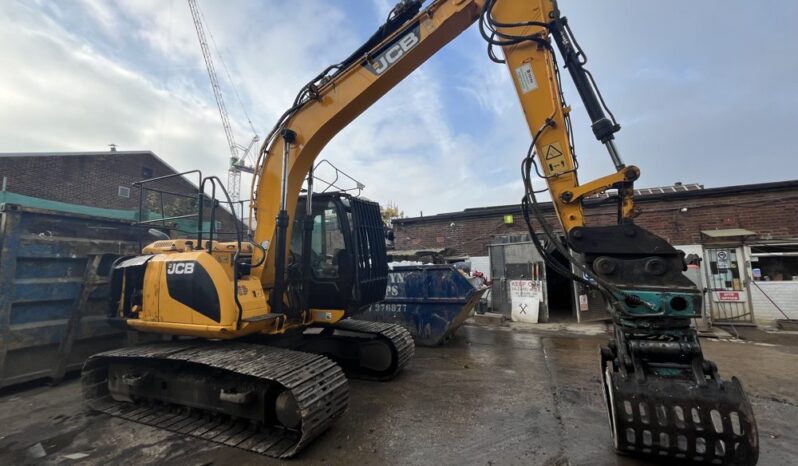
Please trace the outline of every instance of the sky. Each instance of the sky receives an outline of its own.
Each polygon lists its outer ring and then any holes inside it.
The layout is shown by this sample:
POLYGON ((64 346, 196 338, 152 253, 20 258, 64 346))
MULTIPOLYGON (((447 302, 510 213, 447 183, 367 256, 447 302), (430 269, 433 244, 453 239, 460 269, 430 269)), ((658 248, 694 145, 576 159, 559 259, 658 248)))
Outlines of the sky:
MULTIPOLYGON (((794 147, 798 121, 797 1, 785 0, 762 2, 727 0, 644 2, 629 0, 560 0, 559 5, 589 59, 588 66, 622 128, 615 141, 626 163, 637 165, 643 173, 637 187, 666 186, 678 181, 710 187, 798 179, 798 153, 794 147)), ((229 152, 186 0, 3 0, 0 9, 0 152, 104 151, 112 142, 121 150, 151 150, 179 170, 199 169, 226 179, 229 152)), ((383 204, 394 203, 409 217, 518 202, 523 194, 519 166, 530 140, 508 71, 487 58, 484 41, 472 26, 335 137, 320 155, 365 185, 364 195, 383 204)), ((216 66, 237 141, 245 145, 252 136, 244 113, 248 113, 262 138, 289 105, 300 87, 326 66, 346 58, 384 21, 394 2, 387 0, 198 0, 217 47, 216 66)), ((586 114, 566 74, 565 93, 572 112, 582 182, 614 171, 605 149, 593 139, 586 114)), ((244 176, 242 192, 249 190, 249 179, 244 176)))

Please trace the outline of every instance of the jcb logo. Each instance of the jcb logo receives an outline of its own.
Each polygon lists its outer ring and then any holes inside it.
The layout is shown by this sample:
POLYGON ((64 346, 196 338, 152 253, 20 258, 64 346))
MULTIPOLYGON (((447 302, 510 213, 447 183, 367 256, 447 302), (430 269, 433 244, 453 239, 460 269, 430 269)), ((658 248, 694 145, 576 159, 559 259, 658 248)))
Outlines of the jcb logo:
POLYGON ((170 275, 193 274, 194 270, 195 262, 170 262, 167 266, 167 274, 170 275))
POLYGON ((387 70, 420 42, 420 27, 417 25, 410 29, 407 33, 388 45, 378 54, 371 60, 366 62, 365 65, 370 71, 377 75, 380 75, 387 70))

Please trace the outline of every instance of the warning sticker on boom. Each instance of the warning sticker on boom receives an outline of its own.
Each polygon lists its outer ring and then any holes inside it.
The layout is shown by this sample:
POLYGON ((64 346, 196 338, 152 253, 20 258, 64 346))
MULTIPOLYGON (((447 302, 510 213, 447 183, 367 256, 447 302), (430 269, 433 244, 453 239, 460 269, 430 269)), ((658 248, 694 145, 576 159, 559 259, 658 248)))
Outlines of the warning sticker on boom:
POLYGON ((538 85, 532 70, 531 64, 525 63, 515 69, 515 73, 517 77, 522 93, 526 94, 527 93, 537 89, 538 85))
POLYGON ((546 146, 543 150, 543 162, 546 166, 548 170, 547 171, 549 176, 562 174, 568 170, 566 159, 559 141, 546 146))

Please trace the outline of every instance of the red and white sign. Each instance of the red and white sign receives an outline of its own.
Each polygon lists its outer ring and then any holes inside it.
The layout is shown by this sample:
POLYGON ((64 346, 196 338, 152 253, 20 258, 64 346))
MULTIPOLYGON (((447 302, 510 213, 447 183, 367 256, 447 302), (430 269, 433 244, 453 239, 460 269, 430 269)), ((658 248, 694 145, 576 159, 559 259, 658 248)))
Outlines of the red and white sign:
POLYGON ((741 301, 740 292, 736 291, 722 291, 718 293, 718 301, 741 301))

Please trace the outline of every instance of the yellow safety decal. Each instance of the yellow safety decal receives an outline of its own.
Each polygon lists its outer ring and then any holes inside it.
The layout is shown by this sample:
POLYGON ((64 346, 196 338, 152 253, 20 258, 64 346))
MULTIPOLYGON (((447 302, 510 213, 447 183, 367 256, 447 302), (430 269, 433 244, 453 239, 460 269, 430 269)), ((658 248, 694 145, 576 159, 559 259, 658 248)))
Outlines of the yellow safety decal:
POLYGON ((545 147, 543 151, 543 162, 547 168, 548 175, 558 175, 568 171, 566 159, 562 150, 562 147, 558 141, 545 147))

